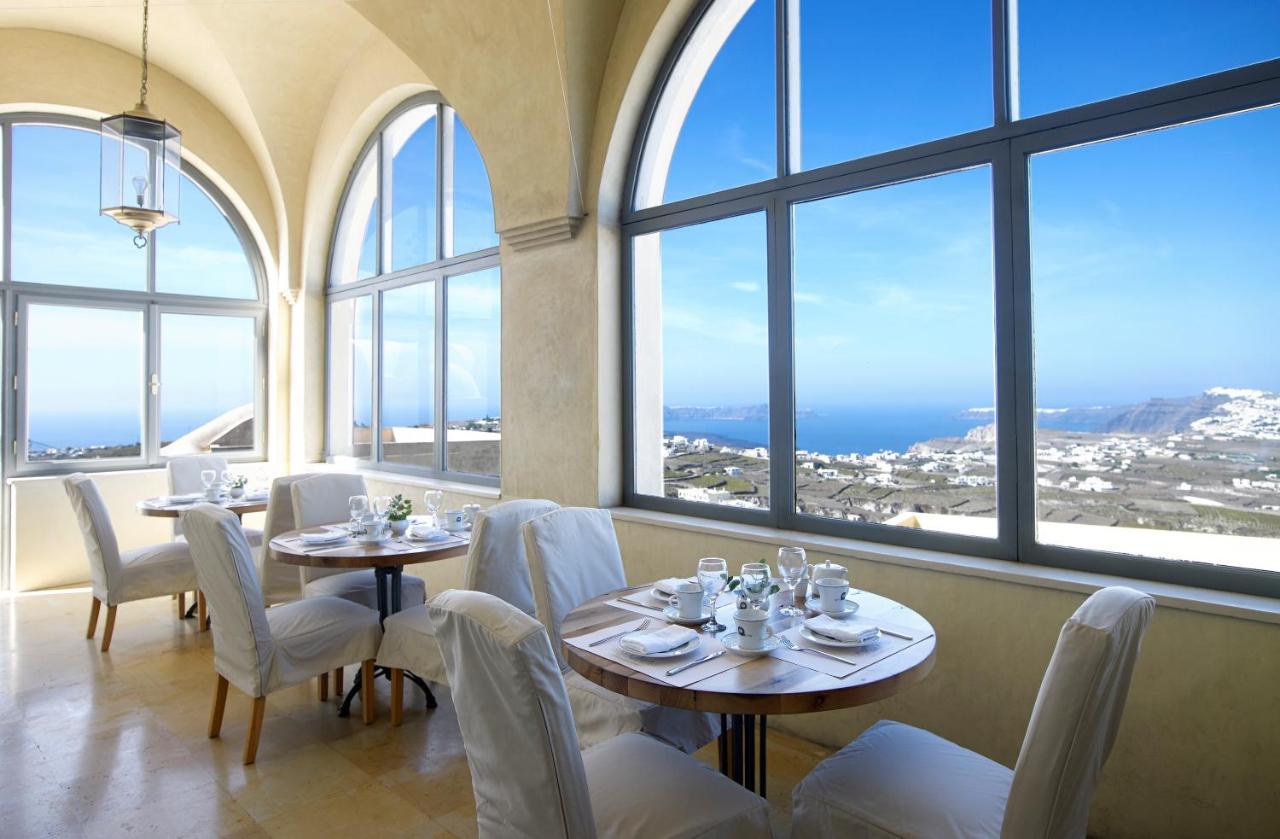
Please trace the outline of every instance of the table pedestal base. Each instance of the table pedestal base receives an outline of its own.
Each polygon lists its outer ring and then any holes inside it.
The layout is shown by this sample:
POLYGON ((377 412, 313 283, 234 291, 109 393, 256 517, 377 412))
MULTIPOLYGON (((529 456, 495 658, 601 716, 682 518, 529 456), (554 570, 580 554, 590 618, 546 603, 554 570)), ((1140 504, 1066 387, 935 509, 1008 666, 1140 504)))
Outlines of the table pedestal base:
POLYGON ((722 733, 719 738, 719 761, 720 771, 732 780, 765 798, 767 791, 767 715, 730 715, 720 714, 722 733), (756 733, 757 721, 759 729, 758 750, 756 733))
MULTIPOLYGON (((357 669, 352 686, 345 697, 340 707, 338 716, 344 718, 349 717, 351 703, 358 694, 362 684, 362 671, 357 669)), ((406 670, 404 674, 405 678, 418 686, 425 696, 427 709, 433 709, 437 707, 438 703, 426 682, 415 674, 406 670)), ((385 667, 376 667, 374 673, 375 680, 379 677, 390 679, 390 669, 385 667)))

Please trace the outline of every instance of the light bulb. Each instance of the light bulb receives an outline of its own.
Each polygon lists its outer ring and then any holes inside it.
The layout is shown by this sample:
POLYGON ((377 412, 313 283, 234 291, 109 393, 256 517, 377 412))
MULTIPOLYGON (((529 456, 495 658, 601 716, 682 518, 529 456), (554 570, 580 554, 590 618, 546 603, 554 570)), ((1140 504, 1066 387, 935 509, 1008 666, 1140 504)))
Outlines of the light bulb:
POLYGON ((142 176, 135 176, 132 180, 133 187, 137 195, 137 203, 139 207, 143 207, 148 186, 148 182, 146 178, 142 176))

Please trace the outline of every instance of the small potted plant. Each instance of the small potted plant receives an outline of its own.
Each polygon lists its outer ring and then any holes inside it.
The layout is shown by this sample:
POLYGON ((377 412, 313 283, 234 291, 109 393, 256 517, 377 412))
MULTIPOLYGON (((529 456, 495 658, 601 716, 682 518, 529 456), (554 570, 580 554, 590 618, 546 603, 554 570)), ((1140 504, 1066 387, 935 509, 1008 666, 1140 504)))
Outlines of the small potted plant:
POLYGON ((396 494, 392 499, 387 511, 388 524, 394 536, 402 536, 407 530, 409 523, 408 519, 413 510, 411 501, 400 494, 396 494))
POLYGON ((232 499, 238 499, 244 496, 246 487, 248 480, 246 476, 240 475, 233 478, 229 486, 229 494, 232 499))

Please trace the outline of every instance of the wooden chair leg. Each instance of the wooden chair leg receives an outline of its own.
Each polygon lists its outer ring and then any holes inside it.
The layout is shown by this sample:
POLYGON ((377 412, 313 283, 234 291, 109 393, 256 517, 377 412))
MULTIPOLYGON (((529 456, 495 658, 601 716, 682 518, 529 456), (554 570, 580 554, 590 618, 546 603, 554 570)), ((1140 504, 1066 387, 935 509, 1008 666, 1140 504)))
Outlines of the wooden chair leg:
POLYGON ((317 677, 319 693, 319 700, 323 702, 328 700, 329 696, 329 675, 327 672, 321 674, 317 677))
POLYGON ((344 672, 342 667, 334 668, 333 675, 335 696, 340 697, 344 696, 344 672))
POLYGON ((255 697, 249 729, 244 749, 243 764, 248 765, 255 763, 265 711, 265 705, 266 697, 255 697))
POLYGON ((203 592, 197 591, 196 595, 197 599, 197 610, 198 632, 204 632, 209 628, 207 608, 207 604, 203 592))
POLYGON ((404 670, 397 668, 390 668, 391 688, 391 726, 400 726, 402 722, 403 710, 404 670))
POLYGON ((374 659, 363 660, 361 667, 361 700, 364 724, 369 725, 375 721, 374 697, 374 659))
POLYGON ((209 724, 208 737, 212 739, 219 737, 224 714, 229 683, 226 678, 219 674, 215 688, 214 702, 212 707, 209 724))
POLYGON ((101 647, 102 652, 108 652, 112 640, 116 616, 117 605, 109 605, 107 609, 106 619, 104 629, 104 635, 101 647))
POLYGON ((101 603, 96 597, 92 597, 90 614, 88 624, 86 638, 91 639, 94 637, 99 616, 101 603))
POLYGON ((175 595, 177 601, 178 619, 181 620, 185 617, 186 609, 186 592, 180 592, 175 595))

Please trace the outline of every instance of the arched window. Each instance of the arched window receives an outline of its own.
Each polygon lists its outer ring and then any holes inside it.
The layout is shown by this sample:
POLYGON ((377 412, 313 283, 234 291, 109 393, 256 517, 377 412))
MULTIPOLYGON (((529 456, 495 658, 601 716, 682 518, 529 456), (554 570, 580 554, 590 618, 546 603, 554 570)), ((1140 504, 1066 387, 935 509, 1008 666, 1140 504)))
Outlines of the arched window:
POLYGON ((500 271, 489 179, 475 142, 453 110, 435 94, 424 94, 399 106, 368 140, 351 173, 338 214, 333 241, 328 294, 329 369, 327 446, 329 458, 380 464, 380 468, 435 474, 496 485, 500 462, 500 271))
POLYGON ((635 506, 906 545, 1280 595, 1280 346, 1272 314, 1280 309, 1280 261, 1275 254, 1280 169, 1280 6, 1254 3, 1114 4, 1052 0, 938 0, 908 4, 794 0, 703 0, 689 19, 650 98, 633 150, 623 227, 626 304, 627 503, 635 506))
POLYGON ((181 184, 181 222, 155 231, 144 248, 134 247, 131 231, 98 213, 100 143, 95 122, 51 114, 21 114, 0 117, 0 182, 3 186, 3 290, 5 298, 6 371, 14 386, 13 410, 5 423, 7 471, 15 474, 157 465, 170 456, 213 451, 234 459, 261 459, 265 450, 265 383, 266 309, 262 262, 240 217, 200 172, 184 163, 181 184))

